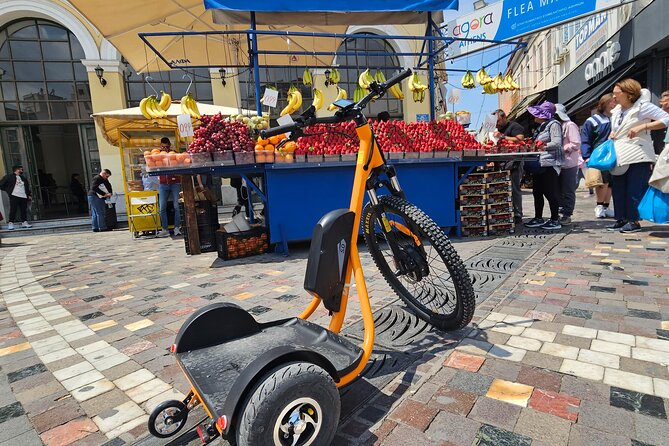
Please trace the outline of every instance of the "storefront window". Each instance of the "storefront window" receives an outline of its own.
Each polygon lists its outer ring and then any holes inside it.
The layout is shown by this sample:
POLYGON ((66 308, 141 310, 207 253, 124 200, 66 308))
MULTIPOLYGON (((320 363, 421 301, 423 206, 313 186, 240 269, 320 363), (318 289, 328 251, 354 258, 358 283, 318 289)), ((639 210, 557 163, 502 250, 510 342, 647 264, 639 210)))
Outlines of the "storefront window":
POLYGON ((83 57, 81 46, 74 35, 66 29, 53 23, 42 20, 29 19, 15 22, 0 30, 0 120, 14 121, 53 120, 90 120, 90 113, 82 113, 82 110, 90 109, 90 95, 85 67, 79 62, 83 57), (77 72, 77 83, 73 74, 77 72))
POLYGON ((207 69, 195 69, 186 71, 176 70, 155 72, 139 74, 133 73, 126 81, 126 97, 129 107, 138 106, 141 100, 145 97, 155 94, 151 86, 158 92, 163 91, 168 93, 172 96, 173 100, 178 101, 186 92, 190 82, 188 78, 183 78, 184 75, 188 75, 194 80, 190 90, 197 102, 213 104, 213 96, 211 82, 211 77, 207 69), (149 82, 151 87, 145 82, 148 75, 151 79, 149 82))

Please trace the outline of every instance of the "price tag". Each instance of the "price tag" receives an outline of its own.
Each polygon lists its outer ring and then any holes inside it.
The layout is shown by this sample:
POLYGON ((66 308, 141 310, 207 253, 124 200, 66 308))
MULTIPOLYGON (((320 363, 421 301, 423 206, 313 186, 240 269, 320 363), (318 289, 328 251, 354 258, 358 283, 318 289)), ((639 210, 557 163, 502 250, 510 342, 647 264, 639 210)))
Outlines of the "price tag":
MULTIPOLYGON (((290 115, 286 114, 287 115, 282 116, 277 119, 277 123, 280 125, 285 125, 294 123, 294 121, 290 115)), ((290 131, 285 134, 289 137, 290 137, 290 131)))
POLYGON ((276 107, 278 99, 278 91, 272 89, 266 88, 262 100, 262 104, 266 106, 272 107, 276 107))
POLYGON ((180 136, 185 137, 190 137, 194 136, 193 130, 192 121, 190 116, 186 114, 177 115, 177 122, 180 136))
POLYGON ((461 97, 461 93, 459 89, 453 88, 450 92, 448 96, 447 101, 449 103, 455 104, 459 103, 461 97))
MULTIPOLYGON (((497 124, 497 119, 496 115, 490 114, 486 114, 481 128, 478 133, 476 138, 478 142, 483 142, 490 137, 492 133, 495 129, 497 124)), ((497 143, 496 142, 493 137, 493 142, 497 143)))

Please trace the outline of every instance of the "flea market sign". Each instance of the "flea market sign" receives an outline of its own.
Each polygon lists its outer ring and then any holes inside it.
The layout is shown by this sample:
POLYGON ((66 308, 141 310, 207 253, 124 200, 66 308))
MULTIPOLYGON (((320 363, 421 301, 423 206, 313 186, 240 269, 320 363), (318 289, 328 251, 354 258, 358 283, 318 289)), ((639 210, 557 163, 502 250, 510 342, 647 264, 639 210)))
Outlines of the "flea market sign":
POLYGON ((619 60, 621 49, 620 43, 616 41, 614 42, 609 42, 604 50, 599 54, 595 58, 592 62, 586 65, 585 70, 585 77, 586 81, 590 81, 606 73, 613 68, 614 63, 619 60))
POLYGON ((455 56, 483 48, 492 44, 483 42, 476 42, 476 40, 509 40, 561 24, 588 15, 606 10, 620 5, 622 0, 502 0, 448 23, 448 33, 452 37, 472 40, 454 42, 449 48, 451 56, 455 56))

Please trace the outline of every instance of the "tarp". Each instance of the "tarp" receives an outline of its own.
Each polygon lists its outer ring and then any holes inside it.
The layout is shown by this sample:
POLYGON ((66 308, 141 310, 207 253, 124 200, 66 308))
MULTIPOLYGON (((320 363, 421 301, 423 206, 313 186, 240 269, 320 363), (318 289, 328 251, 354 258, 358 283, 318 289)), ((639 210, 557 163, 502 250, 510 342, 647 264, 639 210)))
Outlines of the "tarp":
POLYGON ((433 19, 439 24, 443 19, 443 10, 458 10, 458 0, 368 0, 364 2, 319 0, 299 1, 284 0, 260 2, 251 4, 246 0, 204 0, 205 8, 214 10, 214 22, 224 24, 238 24, 249 23, 250 19, 249 9, 255 12, 257 24, 306 25, 364 25, 387 24, 410 24, 427 23, 427 12, 434 12, 433 19))
MULTIPOLYGON (((167 112, 167 117, 153 120, 147 120, 142 114, 139 107, 135 107, 111 111, 96 113, 91 116, 102 131, 105 139, 112 145, 118 146, 118 129, 141 129, 148 130, 156 128, 166 129, 177 129, 177 116, 182 113, 181 108, 179 103, 172 103, 167 112)), ((255 111, 252 111, 230 107, 197 103, 199 112, 204 115, 213 115, 220 112, 224 116, 228 116, 238 114, 242 114, 252 116, 256 115, 255 111)), ((135 142, 134 145, 143 145, 135 142)))

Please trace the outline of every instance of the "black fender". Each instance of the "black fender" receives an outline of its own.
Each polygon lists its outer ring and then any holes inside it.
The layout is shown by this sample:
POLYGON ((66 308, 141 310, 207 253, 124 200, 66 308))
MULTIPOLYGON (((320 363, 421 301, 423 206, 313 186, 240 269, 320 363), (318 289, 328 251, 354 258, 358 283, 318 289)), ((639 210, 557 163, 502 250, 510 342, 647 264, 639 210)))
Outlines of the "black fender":
POLYGON ((327 371, 335 382, 339 382, 339 376, 333 364, 326 358, 320 354, 307 348, 301 348, 294 346, 281 346, 266 352, 257 358, 242 371, 229 393, 221 415, 225 415, 229 421, 223 433, 225 436, 236 423, 237 416, 241 416, 241 412, 244 408, 244 404, 256 385, 272 370, 284 364, 295 362, 306 362, 315 364, 327 371))

